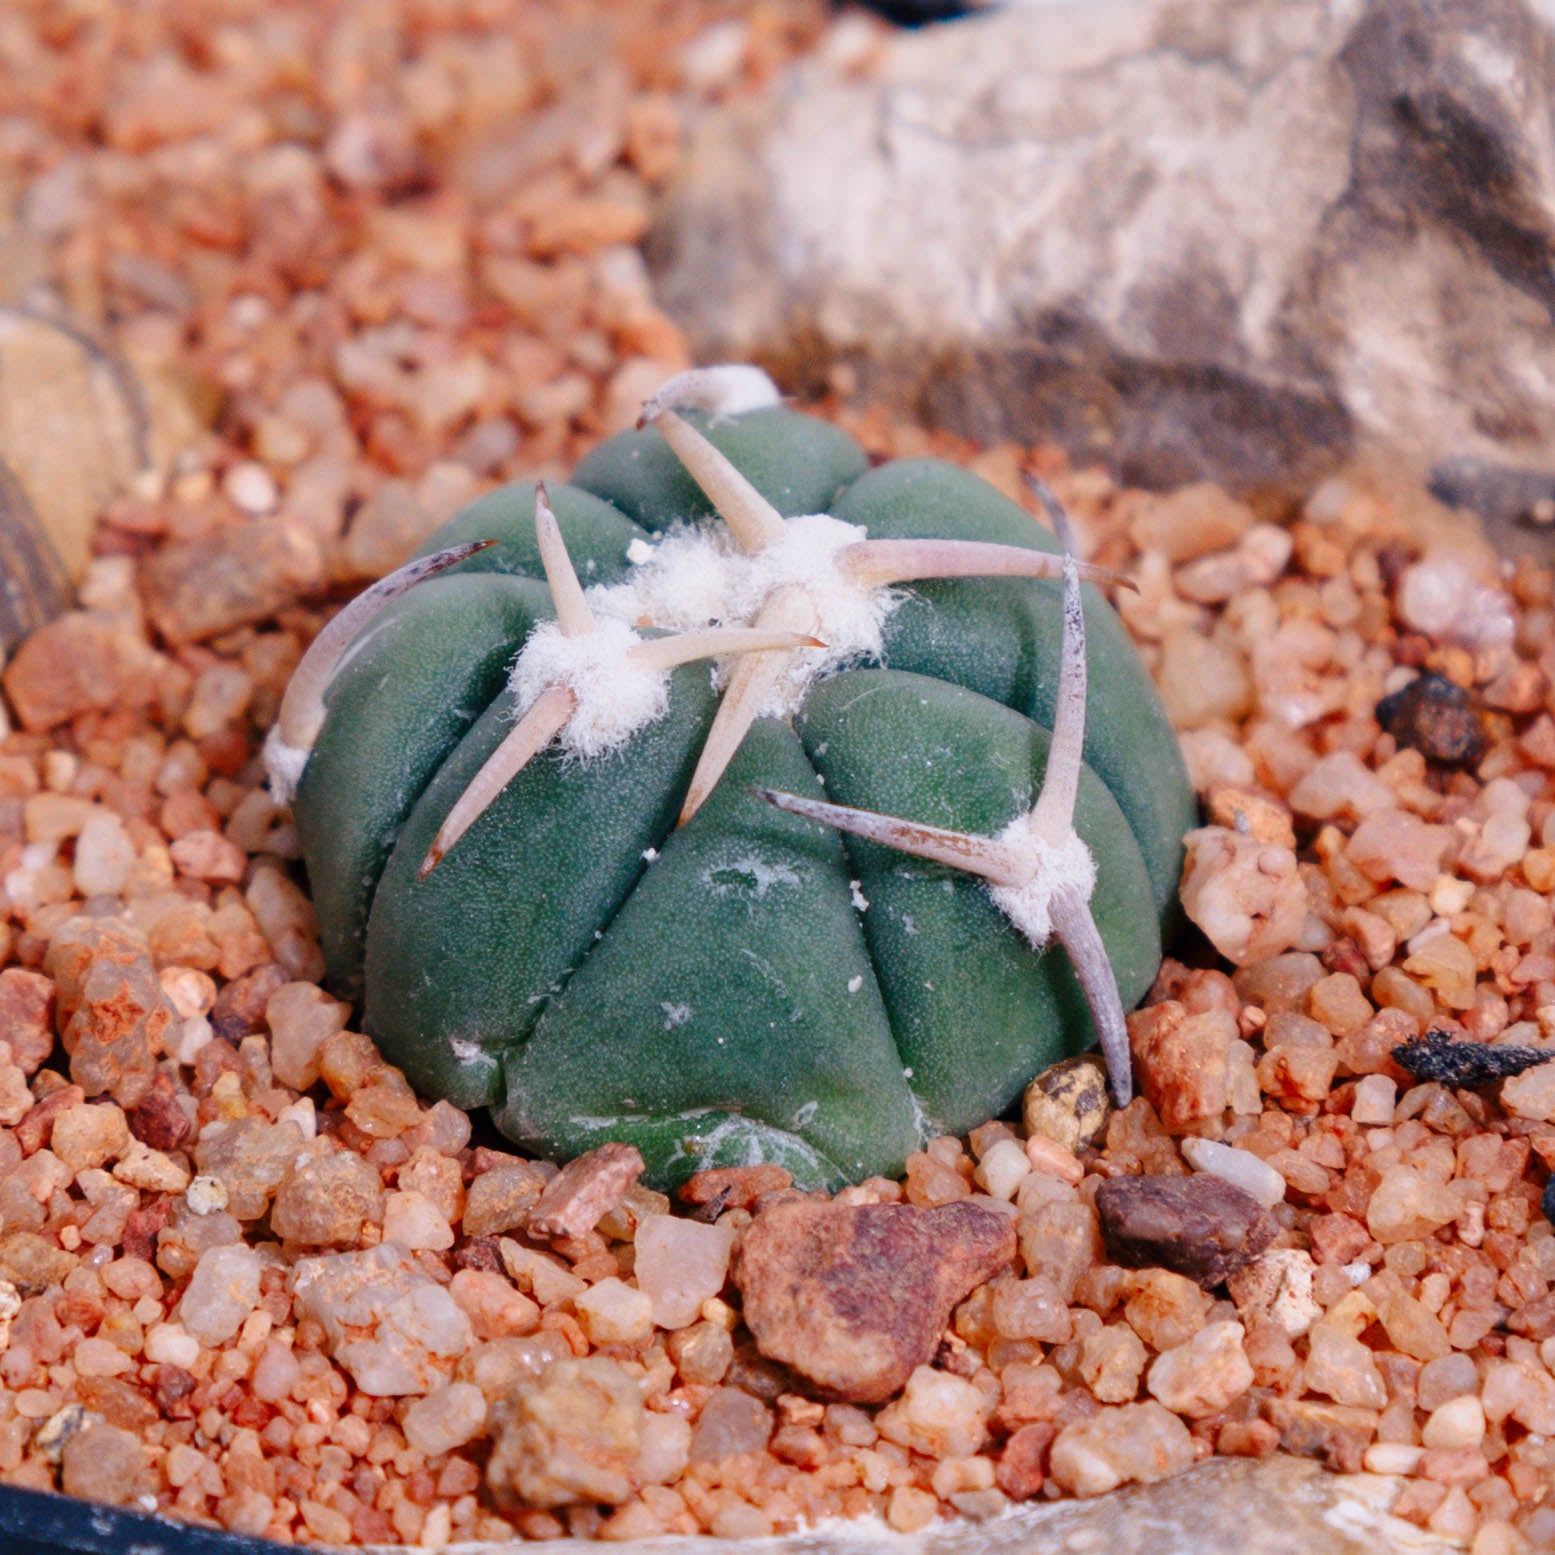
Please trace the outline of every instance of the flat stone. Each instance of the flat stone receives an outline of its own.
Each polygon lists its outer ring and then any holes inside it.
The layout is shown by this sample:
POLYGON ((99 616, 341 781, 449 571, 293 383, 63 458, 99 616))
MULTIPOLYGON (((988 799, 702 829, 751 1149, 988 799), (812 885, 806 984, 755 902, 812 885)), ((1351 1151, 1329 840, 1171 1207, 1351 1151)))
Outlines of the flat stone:
POLYGON ((1131 1267, 1161 1266, 1186 1276, 1209 1290, 1263 1252, 1278 1229, 1261 1204, 1247 1192, 1211 1174, 1187 1178, 1150 1175, 1109 1179, 1096 1193, 1096 1206, 1108 1252, 1118 1262, 1131 1267))
POLYGON ((757 1215, 741 1244, 734 1278, 744 1297, 744 1316, 763 1356, 790 1365, 831 1396, 856 1402, 879 1402, 899 1390, 916 1367, 928 1361, 955 1303, 1011 1262, 1016 1248, 1014 1218, 965 1201, 926 1209, 903 1205, 843 1206, 790 1201, 757 1215))
POLYGON ((492 1166, 475 1177, 467 1190, 462 1227, 467 1236, 488 1236, 524 1228, 548 1181, 536 1165, 527 1162, 513 1161, 492 1166))
POLYGON ((841 363, 869 403, 891 402, 984 444, 1057 438, 1082 462, 1102 457, 1131 483, 1162 487, 1210 477, 1236 488, 1307 488, 1361 445, 1384 449, 1423 470, 1450 465, 1534 477, 1527 490, 1550 496, 1555 388, 1531 389, 1555 346, 1550 290, 1552 172, 1546 128, 1524 105, 1555 93, 1548 13, 1530 3, 1278 0, 1228 7, 1211 0, 1114 0, 1084 8, 1011 4, 958 24, 886 38, 866 71, 824 52, 702 123, 647 245, 663 303, 702 360, 760 360, 790 389, 819 384, 841 363))
POLYGON ((281 518, 253 520, 237 524, 202 539, 164 546, 147 560, 142 571, 148 609, 156 626, 171 643, 200 641, 238 626, 267 618, 325 582, 324 564, 315 538, 300 524, 281 518))

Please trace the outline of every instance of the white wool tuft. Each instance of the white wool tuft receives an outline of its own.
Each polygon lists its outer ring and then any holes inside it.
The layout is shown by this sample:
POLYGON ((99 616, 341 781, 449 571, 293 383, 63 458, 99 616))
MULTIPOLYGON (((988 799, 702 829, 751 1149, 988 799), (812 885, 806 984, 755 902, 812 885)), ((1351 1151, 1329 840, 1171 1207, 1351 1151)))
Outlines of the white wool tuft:
POLYGON ((838 567, 838 553, 866 538, 866 530, 823 513, 788 518, 783 536, 750 559, 743 585, 747 592, 739 602, 743 618, 751 619, 762 602, 781 586, 798 585, 805 590, 818 615, 815 635, 826 645, 824 649, 800 651, 790 656, 787 672, 761 711, 768 716, 786 716, 797 709, 810 685, 818 678, 860 658, 879 657, 883 647, 882 624, 905 597, 898 591, 857 583, 838 567))
MULTIPOLYGON (((761 710, 765 716, 785 717, 795 711, 814 680, 858 659, 881 654, 883 623, 904 597, 899 591, 859 584, 837 566, 838 554, 866 537, 866 530, 823 513, 785 519, 783 535, 755 555, 746 555, 723 529, 687 527, 671 531, 651 547, 637 543, 629 554, 635 569, 627 582, 590 589, 586 598, 597 612, 635 624, 651 623, 667 630, 684 631, 711 624, 752 625, 773 591, 794 584, 804 589, 817 613, 816 635, 826 648, 789 654, 786 672, 761 710)), ((720 679, 726 679, 730 660, 720 661, 720 679)))
POLYGON ((565 753, 586 761, 616 748, 644 726, 663 714, 668 704, 669 672, 642 667, 629 651, 642 640, 623 620, 599 618, 594 630, 569 638, 555 622, 542 622, 533 629, 515 661, 510 678, 520 717, 543 691, 558 685, 567 686, 577 699, 577 708, 558 738, 565 753))
POLYGON ((292 745, 281 738, 278 725, 271 728, 264 743, 262 757, 267 774, 269 791, 273 800, 280 805, 290 804, 295 795, 303 773, 311 754, 311 748, 300 748, 292 745))
POLYGON ((668 630, 683 631, 709 625, 745 624, 746 617, 738 613, 737 601, 745 593, 739 578, 750 564, 727 531, 721 529, 685 527, 670 530, 652 546, 635 540, 627 554, 635 569, 625 582, 592 587, 585 595, 592 610, 637 625, 650 624, 668 630))
POLYGON ((686 371, 669 379, 643 406, 641 420, 645 425, 666 411, 692 410, 706 413, 715 424, 758 409, 768 408, 781 403, 781 394, 769 376, 759 368, 742 364, 726 364, 686 371))
POLYGON ((1027 815, 1022 814, 999 833, 997 840, 1016 851, 1023 863, 1029 860, 1031 872, 1023 886, 990 886, 989 893, 994 902, 1038 951, 1045 947, 1053 935, 1050 906, 1054 893, 1065 888, 1075 890, 1085 901, 1090 899, 1096 883, 1095 859, 1082 839, 1072 830, 1055 844, 1032 835, 1027 815))

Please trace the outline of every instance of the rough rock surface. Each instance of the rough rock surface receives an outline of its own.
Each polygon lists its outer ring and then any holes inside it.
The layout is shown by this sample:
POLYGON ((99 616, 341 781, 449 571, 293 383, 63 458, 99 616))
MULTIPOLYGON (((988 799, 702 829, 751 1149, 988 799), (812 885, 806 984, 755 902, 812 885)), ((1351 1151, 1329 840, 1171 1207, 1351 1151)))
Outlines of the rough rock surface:
POLYGON ((1450 496, 1526 511, 1554 492, 1555 390, 1540 366, 1554 348, 1555 54, 1547 15, 1521 0, 1237 0, 1107 0, 1010 8, 887 41, 881 67, 861 70, 840 48, 784 78, 764 102, 706 123, 649 242, 664 301, 706 358, 762 359, 788 383, 815 382, 831 364, 850 363, 862 391, 983 441, 1050 434, 1151 486, 1210 476, 1241 487, 1304 483, 1360 450, 1388 449, 1431 471, 1450 496))
MULTIPOLYGON (((725 1555, 896 1555, 907 1547, 922 1555, 1027 1555, 1031 1550, 1106 1550, 1111 1555, 1286 1555, 1295 1548, 1307 1555, 1374 1555, 1380 1550, 1442 1555, 1463 1547, 1386 1513, 1393 1482, 1380 1476, 1335 1476, 1309 1460, 1278 1456, 1263 1460, 1218 1458, 1165 1481, 1129 1486, 1098 1499, 1061 1501, 1020 1507, 1007 1516, 979 1522, 964 1519, 934 1523, 908 1539, 879 1523, 851 1523, 844 1534, 830 1527, 777 1538, 719 1540, 717 1548, 725 1555)), ((169 1555, 187 1545, 187 1529, 117 1507, 99 1507, 93 1515, 122 1546, 169 1555)), ((55 1513, 57 1497, 20 1489, 11 1492, 20 1514, 40 1520, 55 1513)), ((655 1540, 657 1555, 702 1555, 710 1546, 706 1537, 655 1540)), ((568 1539, 551 1542, 550 1550, 587 1555, 601 1546, 594 1540, 568 1539)))
POLYGON ((900 1389, 916 1366, 929 1361, 954 1304, 1009 1263, 1016 1251, 1014 1219, 968 1202, 923 1209, 906 1205, 843 1206, 799 1201, 783 1204, 756 1216, 741 1245, 735 1279, 744 1297, 744 1317, 763 1355, 790 1365, 836 1398, 877 1403, 900 1389))
POLYGON ((90 1098, 108 1093, 123 1106, 133 1106, 150 1091, 155 1063, 176 1014, 159 983, 145 940, 120 920, 79 917, 67 920, 54 935, 44 959, 44 970, 56 983, 62 1044, 70 1058, 70 1076, 90 1098))
POLYGON ((1108 1251, 1118 1262, 1137 1267, 1159 1265, 1191 1278, 1209 1290, 1264 1251, 1278 1228, 1253 1196, 1221 1178, 1205 1174, 1189 1178, 1152 1175, 1116 1178, 1103 1183, 1096 1194, 1096 1206, 1108 1251))

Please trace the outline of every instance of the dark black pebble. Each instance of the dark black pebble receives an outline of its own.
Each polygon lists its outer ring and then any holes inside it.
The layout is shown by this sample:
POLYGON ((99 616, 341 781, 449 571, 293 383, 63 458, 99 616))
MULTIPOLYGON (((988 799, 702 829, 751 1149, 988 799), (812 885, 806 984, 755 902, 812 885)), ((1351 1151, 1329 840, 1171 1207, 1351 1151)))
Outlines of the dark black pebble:
POLYGON ((1396 1063, 1418 1079, 1437 1082, 1454 1087, 1472 1088, 1515 1075, 1555 1057, 1555 1051, 1508 1044, 1489 1044, 1455 1039, 1442 1032, 1431 1032, 1392 1048, 1392 1056, 1396 1063))
POLYGON ((1424 672, 1402 689, 1382 699, 1375 708, 1378 723, 1400 744, 1420 750, 1429 760, 1442 766, 1471 767, 1479 761, 1485 752, 1487 741, 1480 712, 1472 696, 1450 680, 1432 672, 1424 672))

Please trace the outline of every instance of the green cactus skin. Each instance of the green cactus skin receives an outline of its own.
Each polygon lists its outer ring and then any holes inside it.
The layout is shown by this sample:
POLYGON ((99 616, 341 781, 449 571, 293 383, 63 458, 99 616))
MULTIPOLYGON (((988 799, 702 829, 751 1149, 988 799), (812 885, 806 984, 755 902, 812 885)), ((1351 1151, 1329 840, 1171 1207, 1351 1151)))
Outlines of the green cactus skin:
MULTIPOLYGON (((1092 1041, 1091 1020, 1062 950, 1034 953, 974 878, 849 837, 761 802, 752 785, 798 792, 969 832, 993 833, 1032 802, 1044 770, 1060 656, 1059 584, 1040 580, 962 579, 913 584, 886 626, 884 665, 844 669, 814 685, 793 724, 758 720, 703 809, 678 830, 674 819, 718 701, 705 663, 673 671, 669 711, 609 755, 583 763, 550 748, 526 767, 425 880, 417 869, 452 802, 511 725, 515 710, 502 673, 534 623, 550 614, 534 531, 532 486, 496 492, 452 520, 424 549, 488 537, 500 542, 405 595, 364 632, 329 686, 327 718, 294 803, 333 985, 351 998, 365 988, 365 1027, 419 1088, 465 1106, 492 1105, 498 1125, 524 1146, 565 1158, 614 1137, 639 1145, 659 1186, 711 1165, 779 1161, 808 1186, 894 1173, 927 1133, 962 1132, 1007 1108, 1033 1073, 1092 1041)), ((1075 824, 1098 863, 1093 912, 1127 1008, 1142 996, 1156 970, 1194 800, 1173 732, 1120 623, 1099 595, 1086 591, 1089 709, 1075 824)), ((783 515, 826 510, 877 537, 944 536, 1056 549, 1027 513, 963 470, 923 459, 868 470, 863 453, 834 427, 782 408, 700 426, 783 515)), ((584 585, 625 576, 631 541, 712 510, 654 428, 611 438, 550 499, 584 585)))

